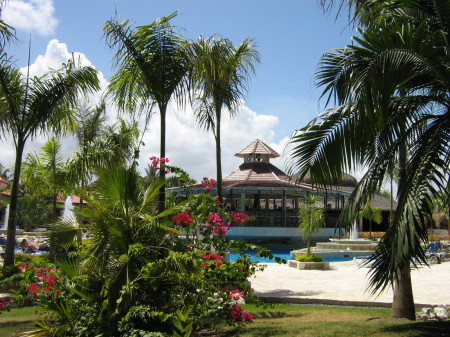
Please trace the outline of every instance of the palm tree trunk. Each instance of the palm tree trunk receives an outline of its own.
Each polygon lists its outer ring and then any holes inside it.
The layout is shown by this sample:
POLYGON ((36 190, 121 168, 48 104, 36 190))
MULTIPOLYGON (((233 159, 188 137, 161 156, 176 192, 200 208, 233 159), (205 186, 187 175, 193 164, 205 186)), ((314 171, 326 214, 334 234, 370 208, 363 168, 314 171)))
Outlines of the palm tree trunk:
POLYGON ((7 240, 5 249, 5 253, 3 266, 14 266, 14 252, 16 245, 16 232, 17 216, 18 202, 19 186, 21 170, 22 159, 25 141, 21 135, 18 136, 16 151, 16 155, 14 173, 13 182, 11 190, 11 196, 9 214, 8 224, 7 231, 7 240))
POLYGON ((405 318, 411 320, 415 320, 415 311, 413 295, 411 277, 411 273, 409 263, 402 268, 400 278, 395 282, 393 291, 394 293, 392 307, 392 318, 405 318))
POLYGON ((217 194, 219 198, 218 200, 219 200, 221 204, 223 203, 222 182, 222 176, 221 153, 221 106, 217 105, 216 108, 216 164, 216 170, 217 190, 217 194))
MULTIPOLYGON (((160 133, 160 159, 165 158, 166 148, 166 110, 167 106, 164 105, 159 106, 160 114, 160 120, 161 118, 160 125, 161 130, 160 133)), ((165 210, 165 183, 160 189, 158 193, 158 212, 160 213, 165 210)), ((160 176, 165 182, 165 164, 160 162, 160 176)))
MULTIPOLYGON (((394 284, 393 290, 392 317, 395 318, 404 318, 412 320, 415 320, 415 308, 412 287, 410 267, 409 263, 406 263, 399 271, 400 275, 394 284)), ((406 150, 406 145, 402 144, 399 149, 398 174, 398 196, 400 196, 403 191, 403 187, 405 183, 405 174, 407 157, 406 150)), ((401 238, 394 238, 394 241, 401 240, 401 238)), ((398 231, 394 231, 395 235, 398 235, 398 231)))

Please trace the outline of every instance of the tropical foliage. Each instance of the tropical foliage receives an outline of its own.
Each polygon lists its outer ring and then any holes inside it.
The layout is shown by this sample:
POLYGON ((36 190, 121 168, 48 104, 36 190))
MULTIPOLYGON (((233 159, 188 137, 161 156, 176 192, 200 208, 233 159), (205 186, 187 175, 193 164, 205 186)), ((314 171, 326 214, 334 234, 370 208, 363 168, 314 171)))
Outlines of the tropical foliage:
POLYGON ((318 84, 324 88, 323 96, 327 98, 327 103, 336 105, 313 120, 307 127, 300 129, 294 137, 293 167, 303 172, 309 171, 316 180, 328 184, 339 179, 344 171, 356 168, 361 163, 368 168, 345 208, 341 220, 348 225, 363 206, 381 186, 384 179, 388 176, 390 167, 397 163, 399 172, 398 183, 397 208, 392 222, 386 234, 380 242, 374 256, 373 270, 370 281, 374 291, 380 291, 394 285, 393 316, 414 319, 415 315, 410 275, 410 263, 415 261, 426 262, 421 243, 428 238, 424 220, 432 211, 429 206, 430 197, 441 195, 448 204, 449 178, 448 169, 450 124, 448 71, 450 1, 364 1, 364 11, 360 19, 366 27, 359 30, 359 36, 354 37, 355 44, 333 50, 323 56, 317 75, 318 84))
POLYGON ((54 320, 40 322, 31 335, 46 333, 57 336, 63 335, 84 336, 153 336, 178 335, 186 336, 208 325, 213 317, 223 318, 232 323, 251 321, 252 316, 241 308, 237 302, 243 296, 247 299, 255 299, 246 280, 260 267, 243 253, 243 249, 255 249, 262 256, 271 256, 266 250, 226 239, 225 235, 231 226, 238 225, 248 219, 244 213, 226 213, 206 188, 204 194, 196 195, 162 213, 157 213, 153 199, 157 198, 158 189, 163 183, 161 178, 145 190, 136 171, 136 164, 126 168, 119 167, 100 172, 96 192, 82 197, 89 202, 90 207, 78 211, 88 222, 87 228, 92 235, 76 252, 66 256, 61 254, 57 260, 59 267, 22 265, 19 273, 9 281, 22 285, 16 291, 17 295, 36 301, 48 309, 54 320), (226 260, 225 255, 229 252, 240 252, 240 257, 234 262, 226 260), (36 276, 41 276, 42 282, 36 282, 36 276))
POLYGON ((70 60, 59 70, 52 70, 43 76, 30 78, 23 76, 20 70, 7 57, 1 56, 0 61, 0 135, 8 138, 14 142, 16 154, 11 192, 7 245, 6 246, 4 264, 8 266, 14 264, 14 254, 17 206, 23 153, 26 142, 41 132, 52 130, 56 132, 64 132, 70 124, 71 115, 70 108, 74 106, 81 94, 89 93, 100 88, 96 70, 92 67, 85 67, 77 65, 75 60, 70 60))
POLYGON ((63 191, 67 185, 65 165, 63 161, 62 152, 62 146, 60 141, 55 137, 51 137, 42 148, 40 154, 32 153, 27 155, 23 163, 23 170, 21 182, 27 186, 27 191, 33 195, 45 198, 52 204, 54 220, 59 213, 57 213, 57 205, 58 197, 61 197, 63 191))

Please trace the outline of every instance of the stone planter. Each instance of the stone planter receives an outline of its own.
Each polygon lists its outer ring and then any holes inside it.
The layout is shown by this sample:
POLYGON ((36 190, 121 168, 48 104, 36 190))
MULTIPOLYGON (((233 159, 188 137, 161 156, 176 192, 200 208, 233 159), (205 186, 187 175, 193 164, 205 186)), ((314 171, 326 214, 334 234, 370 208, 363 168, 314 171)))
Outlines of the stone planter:
POLYGON ((293 260, 289 260, 288 263, 289 267, 298 268, 296 269, 303 270, 329 270, 330 266, 329 262, 302 262, 293 260))

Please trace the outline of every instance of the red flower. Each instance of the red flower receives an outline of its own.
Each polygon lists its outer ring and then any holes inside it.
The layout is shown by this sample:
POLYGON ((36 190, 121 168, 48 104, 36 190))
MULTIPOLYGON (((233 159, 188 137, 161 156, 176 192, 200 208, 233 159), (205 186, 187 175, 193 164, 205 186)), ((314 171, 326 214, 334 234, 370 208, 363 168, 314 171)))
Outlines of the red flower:
POLYGON ((232 321, 235 322, 240 322, 249 321, 253 320, 254 316, 247 312, 243 311, 243 308, 236 304, 233 304, 231 308, 230 316, 232 321))
POLYGON ((187 226, 193 223, 193 221, 188 212, 184 212, 172 217, 173 222, 174 220, 177 226, 187 226))

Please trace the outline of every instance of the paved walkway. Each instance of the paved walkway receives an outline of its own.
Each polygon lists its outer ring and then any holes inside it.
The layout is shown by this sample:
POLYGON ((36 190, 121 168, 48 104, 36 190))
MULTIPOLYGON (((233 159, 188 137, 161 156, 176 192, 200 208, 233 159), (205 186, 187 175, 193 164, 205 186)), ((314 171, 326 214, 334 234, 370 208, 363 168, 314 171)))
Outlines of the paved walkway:
MULTIPOLYGON (((369 268, 359 268, 354 261, 344 262, 330 263, 331 270, 322 271, 316 270, 299 270, 286 265, 268 264, 264 271, 256 273, 255 277, 250 279, 252 287, 258 296, 279 302, 302 303, 327 303, 363 305, 389 306, 392 302, 392 289, 378 296, 373 296, 367 290, 369 268)), ((412 280, 414 300, 417 305, 450 305, 450 261, 449 261, 412 271, 412 280)))

